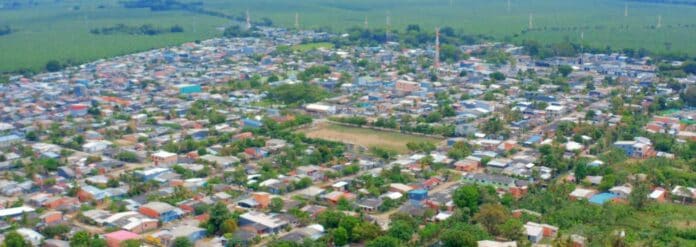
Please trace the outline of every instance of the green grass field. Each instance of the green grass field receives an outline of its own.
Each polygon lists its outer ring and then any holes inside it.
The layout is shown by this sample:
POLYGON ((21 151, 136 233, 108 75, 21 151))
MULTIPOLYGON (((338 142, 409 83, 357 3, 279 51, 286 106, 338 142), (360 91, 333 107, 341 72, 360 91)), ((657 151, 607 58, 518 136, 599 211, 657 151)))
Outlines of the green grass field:
MULTIPOLYGON (((544 42, 555 42, 566 40, 580 42, 581 31, 585 34, 583 44, 594 47, 633 48, 644 48, 659 52, 684 52, 696 56, 696 6, 629 2, 629 17, 624 16, 625 1, 617 0, 556 1, 552 0, 510 0, 510 9, 506 0, 487 1, 473 0, 248 0, 203 0, 205 9, 232 15, 239 15, 248 9, 255 20, 265 16, 271 19, 279 26, 294 27, 295 13, 299 13, 301 28, 329 27, 336 32, 354 26, 363 26, 366 16, 371 27, 384 27, 387 11, 391 14, 393 28, 402 30, 407 24, 417 24, 429 29, 438 26, 451 26, 470 34, 483 34, 507 41, 517 41, 532 39, 544 42), (541 30, 521 33, 528 25, 530 12, 534 17, 534 27, 541 30), (657 24, 658 16, 662 16, 662 27, 658 29, 652 27, 657 24)), ((18 31, 9 35, 0 36, 0 72, 28 67, 36 69, 41 68, 49 59, 86 61, 213 37, 221 34, 217 28, 229 22, 225 19, 178 11, 152 12, 146 9, 125 9, 119 6, 117 0, 62 0, 38 0, 39 6, 14 10, 0 10, 0 26, 9 25, 18 31), (184 33, 149 36, 114 35, 98 36, 89 33, 89 29, 115 25, 119 23, 134 25, 150 24, 166 27, 177 24, 186 28, 184 33), (72 6, 80 6, 80 10, 73 10, 72 6)))
POLYGON ((381 131, 363 128, 351 127, 336 124, 324 123, 310 129, 300 130, 307 136, 313 138, 317 138, 341 142, 358 145, 370 148, 375 147, 391 150, 401 153, 408 153, 407 143, 412 142, 416 143, 429 142, 436 144, 442 140, 442 139, 411 135, 394 132, 381 131))

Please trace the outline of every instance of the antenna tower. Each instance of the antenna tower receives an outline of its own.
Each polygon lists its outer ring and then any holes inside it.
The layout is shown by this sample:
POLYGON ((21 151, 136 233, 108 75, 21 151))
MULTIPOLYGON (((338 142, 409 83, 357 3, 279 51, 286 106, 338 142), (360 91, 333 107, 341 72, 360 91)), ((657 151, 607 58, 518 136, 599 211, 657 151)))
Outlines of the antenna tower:
POLYGON ((391 18, 389 10, 387 13, 386 20, 386 41, 389 42, 391 34, 390 32, 391 26, 391 18))
POLYGON ((627 17, 629 16, 628 8, 628 4, 626 3, 625 5, 624 16, 627 17))
POLYGON ((364 28, 367 29, 369 29, 369 25, 368 18, 369 17, 365 16, 364 24, 364 28))
POLYGON ((296 12, 295 15, 295 27, 299 32, 300 27, 299 18, 299 13, 296 12))
POLYGON ((246 27, 247 29, 251 29, 252 25, 251 24, 251 19, 248 8, 246 11, 246 27))
POLYGON ((440 29, 438 26, 435 31, 436 31, 435 50, 435 68, 438 69, 440 68, 440 29))
POLYGON ((530 13, 529 18, 528 30, 529 28, 530 30, 534 28, 533 21, 533 14, 530 13))
POLYGON ((658 21, 656 27, 657 28, 661 28, 662 24, 662 19, 661 15, 658 15, 658 21))

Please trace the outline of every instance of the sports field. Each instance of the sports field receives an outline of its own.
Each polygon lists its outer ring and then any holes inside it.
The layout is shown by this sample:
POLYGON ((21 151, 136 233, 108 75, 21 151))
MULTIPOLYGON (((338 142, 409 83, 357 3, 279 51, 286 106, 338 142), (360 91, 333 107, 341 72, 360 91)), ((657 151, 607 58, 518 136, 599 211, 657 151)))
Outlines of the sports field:
MULTIPOLYGON (((337 31, 356 26, 363 26, 366 18, 370 28, 384 28, 389 12, 393 29, 403 30, 408 24, 418 24, 427 30, 438 26, 451 26, 468 34, 489 36, 502 41, 519 41, 531 39, 545 43, 567 40, 599 48, 643 48, 659 52, 696 54, 696 6, 690 5, 661 4, 618 0, 585 0, 577 1, 539 0, 498 0, 494 1, 466 0, 202 0, 204 9, 228 15, 241 16, 248 8, 253 21, 268 17, 277 25, 293 28, 297 12, 301 28, 314 28, 325 27, 337 31), (523 32, 529 25, 530 14, 534 31, 523 32), (658 29, 658 15, 662 21, 658 29), (624 12, 627 5, 628 17, 624 12)), ((38 4, 14 9, 0 8, 0 27, 10 26, 15 32, 0 36, 0 71, 10 71, 22 68, 41 69, 50 60, 87 62, 92 60, 220 36, 220 28, 230 23, 226 19, 195 13, 180 11, 151 11, 147 9, 124 9, 117 0, 32 0, 38 4), (150 24, 158 27, 183 26, 184 32, 150 36, 121 34, 109 35, 94 35, 89 33, 89 29, 113 26, 117 24, 136 26, 150 24)), ((0 7, 13 1, 0 0, 0 7)))
POLYGON ((307 137, 316 138, 347 143, 367 147, 376 147, 396 151, 400 153, 404 153, 408 152, 406 144, 410 142, 420 143, 424 142, 439 143, 442 139, 419 136, 403 134, 395 132, 380 131, 376 130, 344 126, 335 124, 325 123, 321 123, 316 126, 308 129, 301 130, 307 137))

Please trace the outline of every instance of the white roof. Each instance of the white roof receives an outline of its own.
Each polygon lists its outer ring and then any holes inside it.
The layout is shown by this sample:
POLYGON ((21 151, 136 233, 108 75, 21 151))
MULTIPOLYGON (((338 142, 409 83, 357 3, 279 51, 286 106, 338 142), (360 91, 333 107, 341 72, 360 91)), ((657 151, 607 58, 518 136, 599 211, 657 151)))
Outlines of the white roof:
POLYGON ((657 188, 649 194, 649 198, 656 199, 662 196, 666 191, 664 189, 658 188, 657 188))
POLYGON ((172 153, 162 150, 161 150, 151 155, 158 157, 165 158, 177 155, 173 153, 172 153))
POLYGON ((270 215, 258 212, 255 212, 251 211, 253 212, 248 212, 244 214, 240 215, 240 218, 253 222, 260 224, 269 228, 276 228, 281 227, 289 223, 281 219, 276 218, 270 215))
POLYGON ((27 212, 34 212, 35 210, 36 209, 29 207, 25 206, 21 206, 19 207, 3 209, 0 210, 0 218, 5 217, 17 215, 27 212))
POLYGON ((571 192, 570 196, 576 197, 576 198, 580 197, 584 197, 586 198, 594 194, 594 191, 589 189, 580 188, 576 188, 575 190, 571 192))

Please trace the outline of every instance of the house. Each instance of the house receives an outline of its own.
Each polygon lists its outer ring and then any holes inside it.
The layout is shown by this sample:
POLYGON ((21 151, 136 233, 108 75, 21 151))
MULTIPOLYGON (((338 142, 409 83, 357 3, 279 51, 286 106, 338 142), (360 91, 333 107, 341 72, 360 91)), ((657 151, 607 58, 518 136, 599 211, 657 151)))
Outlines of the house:
POLYGON ((294 242, 298 243, 304 241, 304 239, 309 239, 316 240, 322 237, 325 232, 324 227, 318 224, 314 224, 301 228, 295 229, 280 238, 281 241, 287 241, 294 242))
POLYGON ((143 205, 139 208, 139 212, 142 214, 152 218, 158 219, 163 222, 169 222, 181 218, 183 214, 183 211, 166 203, 160 202, 150 202, 143 205))
POLYGON ((416 201, 422 201, 428 198, 428 191, 423 189, 419 189, 417 190, 412 190, 408 192, 408 196, 409 200, 416 201))
POLYGON ((31 229, 27 228, 20 228, 15 231, 24 238, 24 240, 31 244, 33 246, 40 246, 43 241, 45 238, 43 235, 31 229))
POLYGON ((168 168, 150 168, 152 169, 143 170, 139 170, 135 171, 135 175, 144 181, 147 181, 152 180, 161 175, 170 171, 168 168))
POLYGON ((672 198, 675 202, 688 203, 692 203, 696 202, 696 188, 680 186, 675 186, 675 187, 671 192, 672 198))
POLYGON ((193 243, 201 239, 205 238, 206 234, 207 234, 206 229, 199 227, 195 225, 187 224, 180 224, 173 227, 170 231, 173 239, 179 238, 180 237, 184 237, 188 239, 193 243))
POLYGON ((527 222, 524 226, 527 237, 530 242, 534 243, 538 243, 544 238, 550 238, 555 237, 558 231, 558 228, 547 224, 543 224, 532 222, 527 222))
POLYGON ((35 211, 35 209, 30 207, 24 206, 19 206, 21 207, 16 207, 10 208, 0 209, 0 219, 7 220, 5 219, 12 218, 20 217, 24 214, 27 213, 31 213, 35 211))
POLYGON ((337 110, 335 106, 317 103, 311 103, 313 104, 309 104, 305 105, 305 109, 307 112, 325 115, 330 115, 335 114, 337 110))
POLYGON ((178 89, 178 90, 180 94, 186 95, 187 94, 198 93, 202 92, 202 90, 201 85, 191 84, 182 84, 174 86, 178 89))
POLYGON ((40 218, 42 223, 46 225, 52 225, 61 223, 63 220, 63 216, 62 212, 58 211, 51 211, 44 213, 38 217, 40 218))
POLYGON ((356 197, 354 194, 346 192, 338 191, 334 191, 329 193, 322 196, 324 199, 333 204, 337 204, 341 199, 343 199, 351 201, 355 199, 356 197))
POLYGON ((583 199, 588 200, 597 193, 597 191, 592 189, 586 189, 578 187, 573 190, 569 195, 570 199, 573 200, 581 200, 583 199))
POLYGON ((635 137, 633 141, 618 141, 614 143, 614 146, 624 151, 627 156, 635 158, 646 158, 655 156, 656 154, 655 150, 653 149, 651 141, 649 139, 642 137, 635 137))
POLYGON ((108 226, 117 227, 123 230, 140 234, 153 230, 155 230, 158 226, 158 220, 147 217, 137 212, 131 211, 122 212, 116 213, 102 220, 102 224, 108 226))
POLYGON ((250 227, 255 228, 258 234, 275 234, 279 232, 286 226, 290 223, 277 217, 273 215, 270 215, 259 212, 252 211, 240 215, 239 220, 240 227, 250 227))
POLYGON ((172 165, 176 163, 177 163, 178 158, 176 154, 161 150, 151 155, 151 159, 155 165, 172 165))
POLYGON ((22 138, 16 135, 7 135, 5 136, 0 136, 0 148, 4 148, 12 146, 19 143, 23 141, 22 138))
POLYGON ((398 80, 395 84, 395 88, 397 91, 404 92, 412 92, 419 91, 420 89, 420 84, 416 82, 404 80, 398 80))
POLYGON ((393 183, 389 185, 389 191, 396 192, 398 192, 404 194, 414 189, 410 186, 399 183, 393 183))
POLYGON ((659 187, 656 188, 647 196, 651 199, 661 203, 666 201, 667 197, 667 193, 666 189, 659 187))
POLYGON ((365 199, 359 200, 356 204, 358 207, 364 211, 369 212, 377 211, 382 204, 383 203, 382 199, 376 198, 367 198, 365 199))
POLYGON ((628 198, 632 191, 632 187, 628 184, 626 185, 616 186, 609 189, 610 193, 614 194, 615 195, 619 198, 624 199, 628 199, 628 198))
POLYGON ((104 237, 107 243, 107 247, 118 247, 120 246, 122 242, 133 239, 138 239, 139 235, 135 233, 126 231, 124 230, 120 230, 118 231, 105 234, 104 233, 104 237))
POLYGON ((458 161, 454 163, 454 168, 459 171, 470 172, 475 171, 480 166, 481 160, 480 158, 469 156, 462 160, 458 161))
POLYGON ((84 143, 86 144, 82 145, 82 149, 84 152, 91 153, 96 153, 101 152, 105 150, 110 146, 112 145, 112 143, 107 141, 91 141, 93 142, 84 143))

